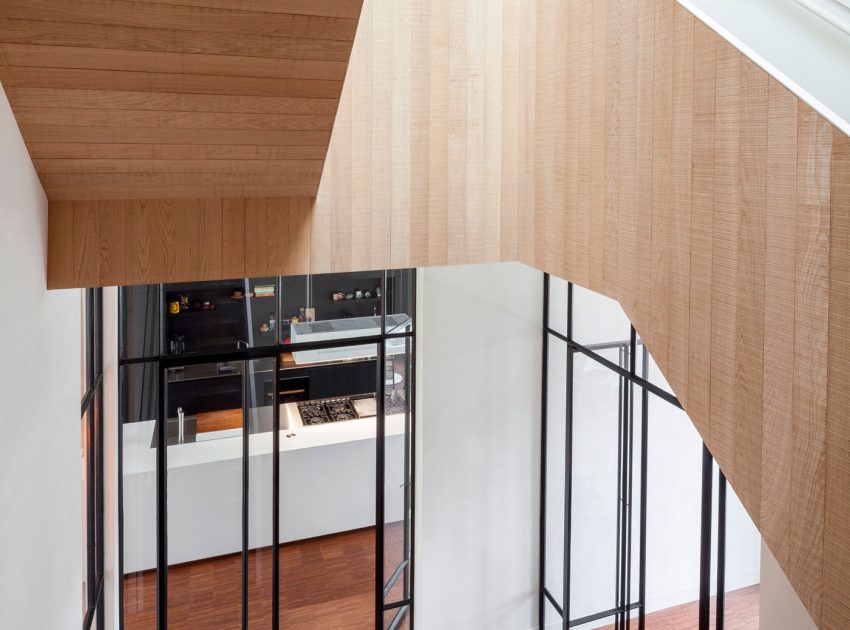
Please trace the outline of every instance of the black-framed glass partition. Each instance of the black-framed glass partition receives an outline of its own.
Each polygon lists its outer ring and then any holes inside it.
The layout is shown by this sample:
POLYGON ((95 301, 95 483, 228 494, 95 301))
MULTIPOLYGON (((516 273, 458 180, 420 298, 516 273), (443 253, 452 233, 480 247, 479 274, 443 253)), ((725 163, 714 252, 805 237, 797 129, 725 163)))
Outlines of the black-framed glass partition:
POLYGON ((248 279, 121 288, 119 295, 119 374, 122 619, 123 628, 373 628, 380 630, 412 627, 415 392, 415 269, 342 274, 248 279))
POLYGON ((83 463, 82 477, 83 481, 84 549, 83 593, 84 597, 83 630, 104 628, 104 587, 105 565, 104 510, 104 444, 103 395, 103 290, 91 288, 84 291, 85 302, 84 315, 85 320, 83 361, 84 367, 84 377, 81 404, 81 436, 83 463))
POLYGON ((723 629, 731 599, 737 628, 757 630, 760 537, 640 338, 617 302, 583 288, 547 275, 544 280, 539 620, 540 628, 623 629, 668 628, 723 629))

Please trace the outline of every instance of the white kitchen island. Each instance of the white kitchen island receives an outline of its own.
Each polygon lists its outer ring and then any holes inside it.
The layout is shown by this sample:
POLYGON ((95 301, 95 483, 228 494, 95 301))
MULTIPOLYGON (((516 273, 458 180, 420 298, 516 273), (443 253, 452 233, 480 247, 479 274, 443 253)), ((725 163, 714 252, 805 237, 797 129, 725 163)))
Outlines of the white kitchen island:
MULTIPOLYGON (((280 543, 290 542, 375 525, 376 418, 370 417, 280 431, 280 543)), ((242 429, 220 432, 224 437, 168 446, 167 452, 168 548, 169 564, 178 564, 242 551, 242 429)), ((152 448, 155 420, 124 424, 123 433, 124 574, 156 568, 156 448, 152 448)), ((272 544, 272 431, 249 436, 249 547, 266 547, 272 544)), ((404 413, 386 416, 386 521, 402 521, 404 494, 404 413)), ((281 405, 281 416, 292 411, 288 405, 281 405)))

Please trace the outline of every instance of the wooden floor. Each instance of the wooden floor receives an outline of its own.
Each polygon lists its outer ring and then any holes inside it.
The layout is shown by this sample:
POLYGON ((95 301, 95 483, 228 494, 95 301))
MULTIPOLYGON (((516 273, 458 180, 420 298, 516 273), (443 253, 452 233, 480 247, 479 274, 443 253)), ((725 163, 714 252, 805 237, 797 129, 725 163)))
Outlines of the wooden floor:
MULTIPOLYGON (((291 630, 373 629, 374 625, 375 590, 374 583, 375 539, 374 529, 370 528, 280 546, 281 580, 280 586, 281 626, 291 630)), ((169 567, 169 630, 218 630, 241 628, 241 554, 237 554, 169 567)), ((272 559, 271 548, 251 552, 249 560, 249 628, 271 628, 272 559)), ((156 612, 155 571, 125 578, 125 630, 149 630, 155 627, 156 612)), ((389 575, 396 566, 402 547, 402 527, 387 525, 385 574, 389 575)), ((401 579, 391 595, 395 597, 402 589, 401 579)))
MULTIPOLYGON (((724 626, 726 630, 759 630, 759 614, 760 592, 759 585, 750 587, 727 593, 725 607, 724 626)), ((693 630, 698 628, 698 601, 689 603, 654 613, 646 616, 646 630, 693 630)), ((712 597, 712 616, 710 627, 714 627, 714 611, 715 601, 712 597)), ((600 630, 614 630, 614 625, 600 627, 600 630)))

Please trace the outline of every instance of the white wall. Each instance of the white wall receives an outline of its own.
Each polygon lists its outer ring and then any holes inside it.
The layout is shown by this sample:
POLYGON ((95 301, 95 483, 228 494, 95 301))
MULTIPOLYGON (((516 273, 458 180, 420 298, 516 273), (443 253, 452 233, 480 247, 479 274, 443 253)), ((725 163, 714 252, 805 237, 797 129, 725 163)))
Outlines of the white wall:
POLYGON ((418 627, 424 630, 454 630, 458 628, 486 628, 490 630, 523 630, 536 626, 539 489, 540 396, 542 316, 542 274, 517 263, 420 270, 418 278, 418 375, 416 609, 418 627))
POLYGON ((767 546, 762 546, 760 606, 760 628, 764 630, 818 630, 816 626, 776 560, 767 546))
POLYGON ((0 628, 79 629, 82 619, 82 540, 80 432, 81 364, 81 291, 46 291, 47 203, 4 94, 0 88, 0 278, 0 326, 4 359, 0 364, 0 588, 0 628))
POLYGON ((846 133, 850 134, 850 58, 850 36, 822 19, 793 0, 677 0, 683 5, 787 87, 846 133))

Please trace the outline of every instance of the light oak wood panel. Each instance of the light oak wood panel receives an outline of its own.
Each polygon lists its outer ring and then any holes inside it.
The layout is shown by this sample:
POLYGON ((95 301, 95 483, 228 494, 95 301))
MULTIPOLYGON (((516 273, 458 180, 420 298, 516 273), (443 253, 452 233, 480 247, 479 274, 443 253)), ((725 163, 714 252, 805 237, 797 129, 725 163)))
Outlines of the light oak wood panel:
POLYGON ((73 200, 81 195, 90 200, 137 199, 205 199, 250 197, 253 191, 265 191, 278 197, 308 197, 318 185, 321 177, 317 174, 251 174, 210 172, 199 173, 83 173, 47 173, 40 176, 46 194, 53 200, 73 200))
POLYGON ((79 24, 38 20, 11 19, 0 16, 0 41, 12 43, 58 46, 92 47, 106 49, 217 55, 227 55, 289 59, 308 59, 338 61, 348 61, 351 45, 351 41, 288 36, 276 37, 251 34, 218 33, 213 37, 201 30, 128 27, 118 24, 87 24, 82 29, 79 24))
POLYGON ((167 199, 315 196, 359 17, 360 0, 336 0, 269 2, 258 0, 235 2, 200 1, 188 2, 113 0, 49 1, 36 3, 13 0, 0 4, 0 78, 50 200, 167 199), (257 165, 256 160, 316 160, 309 168, 285 168, 280 164, 257 165))
MULTIPOLYGON (((317 198, 294 209, 287 201, 222 201, 221 275, 346 271, 399 265, 437 265, 517 259, 619 300, 663 368, 666 376, 816 621, 828 630, 850 628, 846 593, 850 586, 850 463, 848 329, 848 139, 672 0, 502 1, 498 12, 493 3, 416 0, 401 9, 388 0, 366 1, 317 198)), ((106 254, 92 258, 87 247, 116 233, 101 223, 122 220, 103 206, 51 204, 50 286, 92 284, 111 274, 98 268, 106 254)), ((150 201, 123 217, 124 241, 140 239, 122 265, 127 282, 199 278, 202 273, 160 263, 158 238, 178 243, 173 217, 182 202, 150 201)), ((191 146, 164 143, 115 148, 114 159, 147 159, 139 151, 185 153, 191 146)), ((219 159, 211 140, 196 159, 219 159)), ((256 154, 243 143, 246 159, 267 159, 256 154)), ((92 151, 93 142, 82 142, 73 151, 92 151)), ((215 271, 205 262, 204 278, 215 271)))
POLYGON ((288 97, 237 96, 94 90, 67 90, 48 88, 6 88, 6 96, 19 108, 53 108, 77 110, 96 109, 105 113, 114 110, 227 113, 264 114, 282 115, 286 114, 332 116, 336 115, 337 105, 333 99, 319 99, 288 97))
MULTIPOLYGON (((214 144, 149 144, 143 143, 29 142, 27 146, 32 159, 127 160, 183 161, 202 160, 211 160, 229 162, 247 160, 272 160, 288 160, 323 161, 326 149, 324 145, 300 145, 292 146, 268 145, 214 144)), ((238 169, 239 165, 234 165, 233 169, 238 169)))
POLYGON ((358 19, 334 18, 283 12, 274 13, 235 9, 214 9, 176 4, 161 4, 128 0, 77 0, 73 2, 64 2, 57 0, 35 3, 24 0, 3 0, 3 17, 18 19, 63 22, 85 25, 116 25, 159 29, 192 30, 202 23, 204 32, 215 33, 240 33, 256 35, 299 37, 351 41, 355 34, 358 19))

